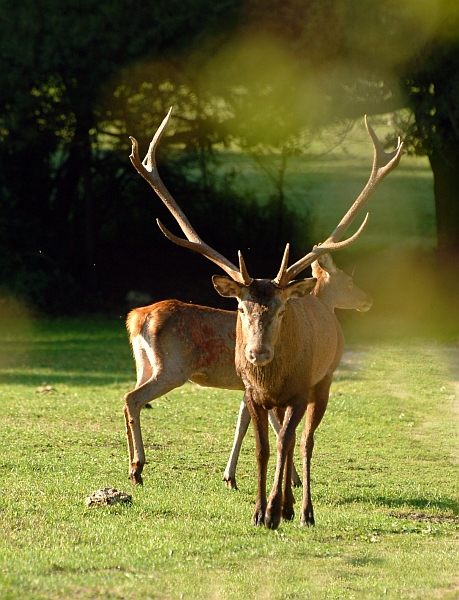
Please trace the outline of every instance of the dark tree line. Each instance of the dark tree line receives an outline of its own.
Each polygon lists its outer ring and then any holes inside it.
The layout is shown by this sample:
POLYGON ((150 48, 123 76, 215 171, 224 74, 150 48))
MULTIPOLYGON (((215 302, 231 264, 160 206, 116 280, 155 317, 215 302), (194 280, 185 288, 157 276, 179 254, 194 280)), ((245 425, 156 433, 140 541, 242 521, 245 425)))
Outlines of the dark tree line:
POLYGON ((446 41, 432 40, 413 64, 405 80, 409 102, 414 114, 414 120, 407 132, 407 141, 411 149, 418 153, 427 155, 434 175, 434 184, 439 252, 441 261, 459 268, 459 41, 446 41))
MULTIPOLYGON (((0 5, 0 53, 2 64, 0 71, 1 114, 0 118, 1 238, 1 278, 4 286, 45 310, 100 309, 110 304, 110 292, 116 296, 130 285, 131 281, 119 281, 124 277, 140 275, 133 265, 133 243, 154 226, 155 213, 144 199, 146 190, 138 184, 127 159, 127 131, 104 104, 104 94, 114 94, 118 75, 140 58, 153 59, 186 52, 206 30, 226 30, 237 2, 197 0, 185 11, 181 0, 145 2, 134 5, 124 0, 105 2, 83 1, 27 0, 21 4, 7 0, 0 5), (107 125, 118 134, 113 144, 103 144, 100 137, 107 125)), ((144 258, 156 250, 146 245, 138 264, 145 263, 144 270, 152 262, 144 258)), ((150 105, 151 119, 157 116, 150 105)))
MULTIPOLYGON (((128 289, 150 290, 154 299, 180 294, 184 300, 216 302, 207 280, 213 268, 175 248, 156 234, 155 217, 170 221, 157 200, 128 163, 129 135, 136 135, 144 150, 169 106, 174 105, 174 124, 161 144, 159 159, 165 180, 207 240, 229 255, 257 240, 248 260, 259 261, 271 271, 285 241, 294 237, 283 187, 287 159, 299 149, 306 131, 314 132, 333 121, 408 107, 414 115, 406 130, 408 150, 428 155, 434 175, 440 260, 447 264, 459 261, 459 63, 459 11, 451 0, 406 5, 404 12, 392 1, 254 0, 157 0, 134 4, 123 0, 100 1, 4 0, 0 5, 0 287, 53 313, 87 310, 113 310, 121 306, 128 289), (254 198, 241 198, 234 184, 237 174, 220 175, 217 149, 233 143, 250 151, 271 148, 279 159, 272 198, 261 211, 254 198)), ((302 250, 309 242, 302 222, 302 250)))

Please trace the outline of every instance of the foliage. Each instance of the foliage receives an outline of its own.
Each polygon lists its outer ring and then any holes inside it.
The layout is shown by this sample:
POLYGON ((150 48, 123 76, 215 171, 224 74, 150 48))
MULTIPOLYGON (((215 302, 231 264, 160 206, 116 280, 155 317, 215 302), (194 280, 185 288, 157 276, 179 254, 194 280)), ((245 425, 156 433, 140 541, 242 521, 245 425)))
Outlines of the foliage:
POLYGON ((292 80, 297 84, 287 86, 287 96, 293 113, 299 114, 301 99, 307 98, 306 110, 309 118, 322 120, 339 115, 354 118, 365 113, 382 113, 406 106, 413 110, 414 122, 407 133, 407 144, 428 155, 434 175, 438 236, 438 257, 440 264, 457 266, 459 258, 459 203, 457 194, 459 165, 458 144, 458 101, 459 11, 457 3, 452 0, 395 3, 391 0, 374 3, 363 0, 348 2, 329 2, 288 0, 282 3, 251 0, 248 4, 247 36, 261 30, 266 38, 278 44, 296 66, 292 80), (302 86, 307 82, 308 94, 302 86))
MULTIPOLYGON (((138 198, 128 197, 142 188, 127 173, 128 135, 136 135, 144 148, 169 106, 174 105, 174 124, 163 141, 163 160, 179 171, 173 176, 191 205, 190 213, 204 215, 204 230, 212 230, 212 215, 198 207, 208 195, 215 197, 214 207, 229 203, 222 213, 227 237, 253 244, 253 230, 273 234, 272 257, 291 235, 287 174, 296 154, 311 155, 310 147, 325 124, 335 126, 343 119, 410 106, 416 119, 407 139, 428 155, 434 172, 440 253, 455 256, 459 235, 459 203, 457 199, 457 39, 459 11, 451 0, 395 3, 388 0, 376 4, 363 0, 350 2, 229 0, 186 2, 147 1, 136 7, 124 0, 58 3, 54 0, 26 0, 20 4, 7 0, 0 5, 0 55, 4 68, 0 69, 0 230, 1 246, 0 275, 3 287, 47 311, 92 310, 120 306, 119 264, 136 256, 123 250, 135 248, 137 239, 151 241, 152 210, 139 208, 138 198), (219 150, 245 149, 270 176, 271 182, 261 201, 266 214, 255 218, 256 203, 236 197, 238 173, 230 181, 217 159, 219 150), (243 219, 226 216, 236 212, 253 223, 251 229, 228 230, 243 219)), ((145 286, 145 277, 126 272, 126 288, 145 286)), ((264 241, 257 243, 259 255, 266 256, 264 241)), ((157 281, 177 294, 171 281, 157 281)), ((152 245, 152 252, 164 251, 161 243, 152 245)))
POLYGON ((249 525, 256 487, 254 440, 250 431, 244 443, 238 470, 238 492, 227 491, 220 480, 230 448, 241 393, 207 389, 188 384, 155 402, 153 408, 142 413, 147 459, 144 488, 131 488, 127 478, 128 465, 121 400, 136 378, 122 321, 98 320, 32 321, 16 312, 16 321, 1 321, 0 398, 2 422, 0 474, 2 489, 0 501, 0 597, 29 600, 70 598, 229 598, 340 598, 456 598, 459 524, 456 401, 448 360, 457 366, 457 344, 391 342, 351 346, 335 378, 329 408, 317 433, 313 469, 313 488, 317 525, 312 529, 300 528, 298 521, 282 524, 277 533, 249 525), (93 491, 110 485, 133 495, 133 505, 86 509, 85 500, 93 491))
MULTIPOLYGON (((0 55, 5 66, 0 72, 0 172, 1 230, 4 247, 2 280, 14 293, 29 297, 43 310, 65 310, 65 298, 70 296, 70 306, 96 309, 100 306, 97 268, 99 253, 98 226, 103 217, 98 202, 100 176, 97 172, 104 157, 97 153, 100 115, 104 86, 122 69, 140 57, 164 55, 173 49, 177 52, 188 48, 209 26, 218 30, 224 13, 227 25, 232 8, 238 4, 229 0, 193 2, 193 19, 189 14, 190 7, 182 2, 145 2, 138 6, 121 0, 114 2, 73 2, 64 4, 50 0, 46 2, 28 0, 23 3, 3 2, 0 7, 0 55), (37 277, 37 285, 31 280, 27 264, 19 275, 17 270, 31 254, 44 258, 37 277), (56 280, 62 284, 56 295, 56 280), (49 266, 52 262, 56 266, 50 274, 49 266), (80 301, 84 298, 95 298, 92 302, 80 301)), ((119 209, 119 193, 112 200, 119 209)))
POLYGON ((459 42, 456 38, 453 42, 447 41, 433 40, 415 63, 407 77, 406 84, 415 120, 408 132, 408 139, 417 151, 427 154, 434 174, 438 237, 438 248, 444 263, 450 261, 456 269, 459 258, 459 205, 457 192, 459 165, 459 105, 458 101, 459 83, 459 42))

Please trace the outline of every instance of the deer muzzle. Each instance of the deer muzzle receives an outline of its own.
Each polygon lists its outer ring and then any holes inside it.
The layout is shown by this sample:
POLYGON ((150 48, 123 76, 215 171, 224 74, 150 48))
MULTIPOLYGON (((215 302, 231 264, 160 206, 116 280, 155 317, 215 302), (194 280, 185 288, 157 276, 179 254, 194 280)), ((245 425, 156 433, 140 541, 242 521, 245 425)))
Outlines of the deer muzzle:
POLYGON ((267 347, 261 348, 247 347, 245 352, 247 361, 254 365, 258 367, 262 367, 266 365, 271 362, 274 356, 274 352, 272 348, 267 347))
POLYGON ((360 312, 367 312, 371 308, 373 303, 373 299, 370 296, 366 295, 362 302, 361 306, 357 309, 360 312))

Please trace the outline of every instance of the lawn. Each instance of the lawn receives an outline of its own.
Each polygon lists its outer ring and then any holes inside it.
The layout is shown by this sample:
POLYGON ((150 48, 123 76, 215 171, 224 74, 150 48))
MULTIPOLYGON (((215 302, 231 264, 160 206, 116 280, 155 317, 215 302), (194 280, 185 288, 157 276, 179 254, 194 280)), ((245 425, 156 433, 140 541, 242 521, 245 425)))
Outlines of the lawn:
MULTIPOLYGON (((356 268, 354 281, 376 300, 371 311, 363 315, 348 311, 341 314, 348 350, 335 376, 329 407, 317 434, 311 475, 316 527, 303 529, 297 521, 282 523, 276 532, 250 526, 256 492, 256 466, 252 431, 244 442, 237 473, 238 491, 227 490, 221 480, 231 446, 241 394, 186 384, 142 411, 142 427, 147 456, 143 487, 132 487, 127 477, 128 461, 122 410, 124 394, 134 386, 135 373, 122 315, 117 319, 39 319, 3 303, 0 321, 0 600, 60 600, 67 599, 148 600, 153 599, 244 600, 459 599, 459 356, 457 310, 432 259, 435 237, 432 179, 426 160, 403 158, 401 166, 385 181, 369 204, 371 224, 357 244, 337 257, 338 267, 356 268), (94 491, 109 486, 133 495, 131 504, 88 508, 84 500, 94 491)), ((339 158, 332 154, 318 164, 295 158, 289 166, 287 196, 318 242, 328 235, 363 187, 371 169, 371 144, 362 151, 360 130, 356 147, 350 137, 339 158), (309 213, 300 214, 305 197, 309 213)), ((265 193, 268 185, 259 171, 244 157, 238 185, 250 194, 265 193)), ((298 508, 302 491, 294 490, 298 508)), ((271 459, 269 480, 275 468, 271 459)))
MULTIPOLYGON (((334 382, 329 409, 317 433, 312 477, 317 527, 301 528, 298 521, 282 523, 277 532, 250 526, 256 490, 254 443, 251 431, 244 443, 238 469, 238 491, 226 490, 221 479, 231 445, 240 394, 185 385, 157 401, 141 418, 147 454, 143 487, 132 487, 127 478, 128 464, 122 413, 122 395, 134 385, 134 370, 122 320, 34 320, 19 314, 2 323, 0 334, 1 493, 0 500, 0 596, 2 600, 77 599, 256 599, 261 598, 288 599, 459 598, 459 418, 458 383, 459 346, 454 342, 408 341, 356 342, 354 333, 334 382), (132 494, 132 504, 87 508, 84 498, 107 485, 132 494)), ((295 491, 298 507, 301 490, 295 491)))

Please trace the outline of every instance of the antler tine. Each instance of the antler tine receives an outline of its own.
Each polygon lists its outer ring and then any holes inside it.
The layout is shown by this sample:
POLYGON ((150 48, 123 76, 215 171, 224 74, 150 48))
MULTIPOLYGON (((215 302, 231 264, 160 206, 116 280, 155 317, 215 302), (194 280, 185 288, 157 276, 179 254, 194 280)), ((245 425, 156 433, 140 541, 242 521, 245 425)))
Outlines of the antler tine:
POLYGON ((310 265, 317 257, 326 252, 332 252, 348 246, 358 239, 368 223, 368 213, 360 229, 352 236, 343 242, 339 242, 357 215, 365 205, 383 179, 398 166, 403 153, 403 144, 399 137, 396 149, 390 153, 385 152, 382 144, 365 116, 365 125, 373 143, 374 151, 374 156, 372 170, 368 181, 363 190, 330 236, 320 245, 315 247, 313 251, 308 254, 286 270, 281 276, 282 285, 286 285, 290 281, 299 273, 310 265))
POLYGON ((169 240, 182 247, 193 250, 203 255, 222 268, 235 280, 248 286, 252 280, 247 271, 244 260, 241 253, 239 251, 240 271, 230 272, 228 268, 223 267, 217 253, 217 257, 207 251, 209 247, 205 244, 183 239, 173 234, 163 225, 159 219, 156 219, 158 226, 162 232, 169 240))
POLYGON ((349 238, 340 242, 334 242, 325 243, 314 246, 313 250, 288 268, 284 273, 281 279, 278 283, 279 287, 284 287, 302 271, 309 266, 322 255, 326 253, 331 253, 348 247, 356 241, 367 227, 369 220, 369 213, 367 213, 366 217, 357 231, 349 238))
POLYGON ((142 162, 140 159, 138 141, 130 135, 132 146, 130 158, 131 162, 140 175, 147 181, 161 199, 177 221, 188 239, 194 241, 199 241, 199 237, 194 230, 187 218, 163 183, 157 169, 156 160, 156 149, 164 131, 169 122, 172 110, 172 106, 151 141, 147 154, 142 162))
POLYGON ((244 261, 241 251, 238 251, 239 262, 240 268, 240 273, 242 277, 243 282, 245 285, 249 285, 252 281, 252 279, 249 274, 244 261))
POLYGON ((138 143, 135 138, 130 137, 132 145, 130 160, 137 171, 152 187, 174 217, 188 240, 179 238, 171 233, 158 221, 159 228, 170 240, 179 245, 193 250, 200 253, 219 266, 232 278, 239 283, 247 284, 250 279, 246 268, 244 274, 230 261, 202 241, 177 203, 167 189, 160 177, 157 168, 155 155, 157 146, 170 119, 172 108, 171 107, 150 143, 148 151, 143 161, 140 160, 138 143))
POLYGON ((403 145, 399 136, 397 146, 395 150, 389 153, 384 151, 384 147, 371 126, 366 115, 364 118, 366 128, 372 140, 374 149, 374 154, 372 170, 368 181, 361 193, 330 236, 324 243, 339 241, 352 223, 356 216, 365 205, 376 189, 385 177, 398 166, 403 152, 403 145))
POLYGON ((286 246, 281 264, 281 266, 277 275, 273 280, 273 281, 277 286, 282 287, 282 283, 284 279, 287 270, 289 257, 290 245, 288 242, 286 246))

